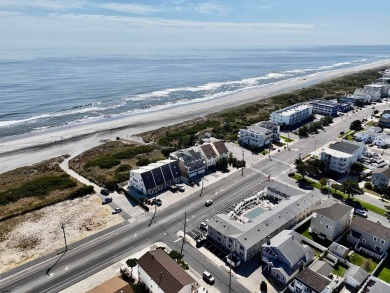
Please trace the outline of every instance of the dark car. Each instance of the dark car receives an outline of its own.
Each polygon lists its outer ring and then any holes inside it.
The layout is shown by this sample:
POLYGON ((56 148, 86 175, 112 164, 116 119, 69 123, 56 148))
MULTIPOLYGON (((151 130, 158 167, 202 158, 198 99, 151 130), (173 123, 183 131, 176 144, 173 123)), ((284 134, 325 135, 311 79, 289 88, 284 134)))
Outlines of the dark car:
POLYGON ((109 195, 109 191, 106 189, 102 189, 100 192, 102 195, 107 196, 109 195))
POLYGON ((206 241, 207 238, 203 235, 201 235, 196 241, 196 245, 197 247, 201 247, 206 241))
POLYGON ((112 202, 112 198, 111 197, 107 197, 109 198, 105 198, 102 202, 102 205, 108 204, 108 203, 112 202))

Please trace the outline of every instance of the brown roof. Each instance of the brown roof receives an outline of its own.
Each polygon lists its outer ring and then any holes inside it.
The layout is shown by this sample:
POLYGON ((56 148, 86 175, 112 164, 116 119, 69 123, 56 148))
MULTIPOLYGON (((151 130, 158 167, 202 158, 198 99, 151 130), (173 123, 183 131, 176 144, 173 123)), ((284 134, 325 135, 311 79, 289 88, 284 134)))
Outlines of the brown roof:
POLYGON ((309 268, 305 268, 302 272, 297 275, 296 279, 303 283, 317 292, 322 292, 331 282, 332 281, 319 274, 314 272, 310 269, 309 268))
POLYGON ((125 281, 118 277, 115 277, 111 279, 96 287, 89 291, 87 292, 90 293, 117 293, 121 292, 126 293, 135 293, 129 283, 125 282, 125 281))
POLYGON ((351 223, 351 228, 356 228, 360 230, 370 234, 384 240, 390 240, 390 228, 388 228, 380 224, 366 219, 358 216, 354 217, 351 223))
POLYGON ((388 178, 390 178, 390 168, 378 168, 374 170, 373 169, 372 174, 375 174, 380 173, 384 175, 388 178))
POLYGON ((214 150, 212 146, 209 144, 204 144, 206 145, 201 145, 200 147, 205 155, 209 159, 217 157, 217 155, 214 150))
POLYGON ((161 249, 151 251, 147 252, 138 260, 138 264, 159 287, 165 292, 174 293, 178 292, 185 286, 190 284, 195 283, 195 280, 184 271, 181 266, 176 263, 166 252, 161 249))
POLYGON ((220 155, 224 154, 228 154, 229 152, 226 146, 223 141, 215 141, 217 142, 213 142, 213 144, 216 149, 220 155))
POLYGON ((332 199, 328 199, 322 203, 317 207, 313 210, 317 213, 335 221, 339 220, 340 219, 348 213, 350 213, 353 208, 349 206, 336 202, 332 199))

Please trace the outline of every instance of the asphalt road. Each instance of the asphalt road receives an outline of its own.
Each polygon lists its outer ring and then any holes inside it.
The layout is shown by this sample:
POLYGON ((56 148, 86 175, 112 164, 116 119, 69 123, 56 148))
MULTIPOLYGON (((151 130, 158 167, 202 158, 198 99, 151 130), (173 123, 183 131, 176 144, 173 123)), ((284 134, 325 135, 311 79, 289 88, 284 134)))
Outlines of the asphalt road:
MULTIPOLYGON (((284 150, 273 156, 272 160, 265 158, 253 163, 250 168, 244 169, 244 176, 241 176, 241 172, 236 172, 204 189, 202 196, 195 194, 158 213, 151 223, 152 214, 145 214, 140 216, 135 223, 125 225, 116 230, 83 241, 82 245, 75 244, 71 250, 61 256, 46 257, 32 263, 33 265, 15 269, 0 275, 0 290, 12 292, 57 292, 70 286, 112 264, 157 241, 164 241, 169 245, 174 245, 179 238, 175 233, 183 228, 184 215, 187 211, 187 223, 188 227, 194 226, 200 219, 207 218, 226 208, 239 197, 245 196, 249 190, 258 187, 265 177, 258 174, 270 174, 272 178, 287 182, 287 174, 298 155, 304 156, 315 148, 325 144, 337 137, 341 131, 346 131, 353 120, 366 118, 372 112, 372 108, 366 108, 353 115, 343 118, 337 118, 332 126, 326 128, 326 132, 322 132, 312 137, 297 141, 291 146, 290 151, 284 150), (206 199, 213 199, 213 205, 207 208, 203 205, 206 199), (52 265, 57 264, 49 271, 47 271, 52 265)), ((227 292, 228 276, 225 270, 218 267, 194 248, 186 244, 184 252, 186 261, 200 274, 206 269, 216 276, 215 287, 222 292, 227 292)), ((232 283, 233 292, 247 292, 249 291, 233 278, 232 283)), ((376 106, 377 110, 386 109, 387 105, 376 106)))

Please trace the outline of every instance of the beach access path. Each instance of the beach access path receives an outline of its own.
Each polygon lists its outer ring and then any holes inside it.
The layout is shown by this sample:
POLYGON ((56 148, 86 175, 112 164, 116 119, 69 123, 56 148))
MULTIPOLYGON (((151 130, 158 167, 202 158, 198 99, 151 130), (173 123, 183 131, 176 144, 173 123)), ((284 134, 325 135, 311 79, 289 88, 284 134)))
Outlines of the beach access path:
POLYGON ((214 99, 191 104, 175 106, 154 112, 131 114, 113 118, 103 119, 99 121, 74 125, 68 125, 61 127, 14 137, 2 138, 0 145, 0 174, 18 167, 32 164, 50 158, 66 154, 74 156, 88 149, 110 140, 115 140, 117 136, 124 138, 148 131, 171 125, 227 109, 275 95, 310 86, 328 80, 348 74, 378 67, 389 66, 390 60, 387 60, 345 69, 338 69, 273 83, 264 87, 248 90, 214 99))

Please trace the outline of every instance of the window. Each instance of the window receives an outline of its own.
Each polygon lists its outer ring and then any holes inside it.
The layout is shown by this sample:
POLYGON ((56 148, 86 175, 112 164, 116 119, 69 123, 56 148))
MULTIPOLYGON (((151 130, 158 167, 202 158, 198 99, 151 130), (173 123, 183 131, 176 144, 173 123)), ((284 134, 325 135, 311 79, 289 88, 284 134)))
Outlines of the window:
POLYGON ((373 239, 376 243, 377 240, 377 237, 375 236, 374 235, 373 239))
POLYGON ((380 242, 383 246, 385 244, 385 240, 381 240, 380 242))
POLYGON ((331 226, 327 224, 326 227, 328 229, 332 229, 332 226, 331 226))
POLYGON ((366 243, 366 240, 364 239, 361 240, 363 241, 361 242, 366 243))
POLYGON ((327 231, 326 234, 331 235, 331 233, 327 231))

